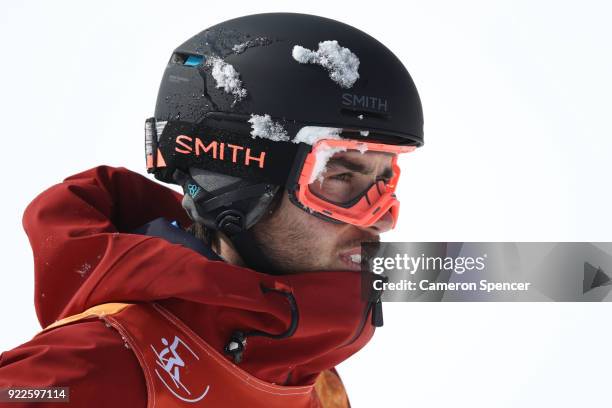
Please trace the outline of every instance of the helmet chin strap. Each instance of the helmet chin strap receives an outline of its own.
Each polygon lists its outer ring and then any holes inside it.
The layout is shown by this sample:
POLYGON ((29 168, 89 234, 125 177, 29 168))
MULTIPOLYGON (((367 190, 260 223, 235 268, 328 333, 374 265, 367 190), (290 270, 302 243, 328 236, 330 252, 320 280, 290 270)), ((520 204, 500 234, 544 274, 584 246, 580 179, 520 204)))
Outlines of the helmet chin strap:
POLYGON ((230 228, 225 227, 217 229, 223 233, 229 238, 237 252, 248 267, 259 272, 275 275, 283 274, 277 268, 272 260, 268 257, 260 246, 259 246, 254 233, 249 229, 237 229, 232 227, 230 228))
POLYGON ((185 194, 183 198, 183 206, 192 220, 202 224, 207 228, 219 231, 227 236, 247 267, 263 273, 278 275, 280 273, 272 260, 266 255, 264 250, 258 245, 255 235, 250 228, 258 221, 268 208, 279 189, 266 184, 258 184, 238 185, 234 187, 230 185, 215 188, 211 190, 207 189, 209 183, 202 181, 211 177, 201 178, 198 183, 191 174, 176 169, 173 176, 175 182, 182 186, 185 194), (264 194, 267 198, 262 201, 264 194))

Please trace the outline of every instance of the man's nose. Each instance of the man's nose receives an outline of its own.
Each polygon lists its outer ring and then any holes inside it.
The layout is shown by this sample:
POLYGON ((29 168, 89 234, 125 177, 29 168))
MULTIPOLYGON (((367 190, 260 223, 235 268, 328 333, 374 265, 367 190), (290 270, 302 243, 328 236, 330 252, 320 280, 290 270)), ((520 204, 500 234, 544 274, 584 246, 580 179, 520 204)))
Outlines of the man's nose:
POLYGON ((360 227, 360 228, 373 234, 379 235, 392 229, 394 224, 393 214, 392 216, 391 209, 383 215, 373 224, 369 226, 365 227, 360 227))

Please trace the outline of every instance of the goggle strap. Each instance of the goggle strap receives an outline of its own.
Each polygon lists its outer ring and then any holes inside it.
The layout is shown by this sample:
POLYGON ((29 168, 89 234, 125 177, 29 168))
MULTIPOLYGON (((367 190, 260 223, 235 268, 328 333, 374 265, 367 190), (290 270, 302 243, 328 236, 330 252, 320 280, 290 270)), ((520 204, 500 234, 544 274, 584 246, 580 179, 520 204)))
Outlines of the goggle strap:
POLYGON ((203 168, 210 171, 225 174, 247 180, 267 184, 285 186, 299 148, 299 144, 251 137, 251 135, 223 131, 201 125, 197 126, 187 122, 175 121, 168 121, 164 127, 161 135, 156 134, 157 129, 152 118, 145 122, 145 142, 149 172, 165 167, 165 163, 171 163, 174 168, 187 169, 191 167, 203 168), (163 167, 160 164, 159 156, 163 162, 163 167))

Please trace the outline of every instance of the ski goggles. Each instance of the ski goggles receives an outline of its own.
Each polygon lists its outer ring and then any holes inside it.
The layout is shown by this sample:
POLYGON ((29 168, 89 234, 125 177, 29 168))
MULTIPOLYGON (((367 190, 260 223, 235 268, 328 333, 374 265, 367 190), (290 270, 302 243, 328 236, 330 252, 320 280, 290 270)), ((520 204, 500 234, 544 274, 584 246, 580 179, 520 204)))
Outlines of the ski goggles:
POLYGON ((400 169, 397 163, 397 154, 414 151, 416 146, 402 146, 368 142, 350 139, 321 139, 315 143, 305 156, 288 191, 294 204, 322 218, 363 227, 371 226, 390 212, 394 228, 399 214, 399 202, 395 194, 400 175, 400 169))
MULTIPOLYGON (((313 144, 255 138, 245 135, 244 131, 229 132, 178 121, 157 122, 152 118, 145 123, 145 145, 148 171, 155 174, 158 179, 167 182, 177 182, 172 178, 176 170, 196 167, 249 180, 256 183, 246 188, 228 191, 212 200, 217 206, 257 197, 276 186, 284 186, 292 202, 309 213, 331 222, 346 223, 362 227, 371 226, 388 214, 392 216, 394 228, 399 214, 399 203, 395 193, 400 174, 397 158, 398 154, 414 151, 417 147, 367 141, 361 133, 352 131, 342 132, 342 137, 349 134, 348 138, 339 138, 338 134, 318 137, 313 144)), ((206 199, 195 182, 190 181, 194 188, 187 190, 194 200, 206 199)))

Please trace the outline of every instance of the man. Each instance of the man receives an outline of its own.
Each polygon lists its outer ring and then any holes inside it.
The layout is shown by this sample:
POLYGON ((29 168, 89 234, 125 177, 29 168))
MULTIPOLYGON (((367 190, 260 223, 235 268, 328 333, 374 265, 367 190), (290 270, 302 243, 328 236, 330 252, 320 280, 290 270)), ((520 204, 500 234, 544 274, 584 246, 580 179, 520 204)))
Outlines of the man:
POLYGON ((360 273, 360 242, 373 242, 396 224, 399 206, 394 194, 399 175, 397 156, 422 145, 422 111, 417 91, 406 69, 388 49, 364 32, 333 20, 303 14, 275 13, 246 16, 221 23, 196 35, 173 52, 162 80, 154 117, 145 122, 147 170, 159 180, 183 186, 184 196, 127 169, 101 166, 70 177, 39 195, 26 209, 23 222, 34 252, 36 279, 36 311, 44 330, 22 346, 3 353, 0 362, 0 387, 68 387, 73 406, 348 407, 348 399, 334 367, 364 346, 383 321, 379 293, 362 299, 360 273))

